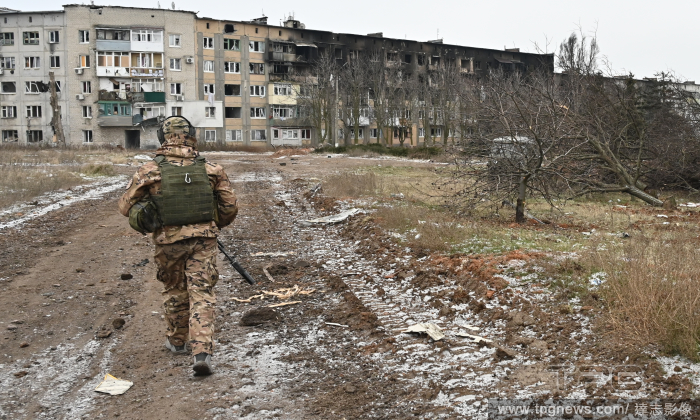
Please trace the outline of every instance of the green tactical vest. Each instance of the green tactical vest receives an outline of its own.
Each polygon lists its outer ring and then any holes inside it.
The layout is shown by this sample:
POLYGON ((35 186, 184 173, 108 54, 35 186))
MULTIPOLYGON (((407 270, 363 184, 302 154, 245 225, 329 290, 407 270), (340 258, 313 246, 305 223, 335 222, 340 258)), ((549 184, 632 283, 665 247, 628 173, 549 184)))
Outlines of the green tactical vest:
POLYGON ((161 221, 164 226, 173 226, 209 222, 215 220, 217 207, 214 194, 210 184, 206 170, 204 157, 196 157, 194 165, 184 166, 171 165, 163 156, 157 156, 155 160, 161 170, 161 195, 151 196, 156 207, 161 221))

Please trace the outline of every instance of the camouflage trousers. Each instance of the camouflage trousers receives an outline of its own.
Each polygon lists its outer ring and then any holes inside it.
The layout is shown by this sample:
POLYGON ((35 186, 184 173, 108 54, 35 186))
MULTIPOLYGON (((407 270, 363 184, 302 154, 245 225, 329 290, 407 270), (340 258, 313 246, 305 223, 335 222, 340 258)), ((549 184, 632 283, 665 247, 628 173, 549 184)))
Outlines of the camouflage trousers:
POLYGON ((168 339, 174 345, 180 346, 189 341, 193 356, 203 352, 212 354, 216 298, 213 289, 218 280, 218 272, 216 267, 217 245, 217 238, 189 238, 169 244, 155 246, 155 260, 157 268, 157 279, 164 284, 163 294, 166 298, 164 302, 164 308, 168 339))

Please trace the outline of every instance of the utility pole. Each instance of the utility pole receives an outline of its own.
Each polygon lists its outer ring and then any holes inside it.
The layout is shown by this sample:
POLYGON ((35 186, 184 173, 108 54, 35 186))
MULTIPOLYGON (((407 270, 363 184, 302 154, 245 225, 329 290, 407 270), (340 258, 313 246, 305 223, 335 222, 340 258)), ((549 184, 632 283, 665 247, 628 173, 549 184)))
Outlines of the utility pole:
POLYGON ((58 103, 58 99, 54 72, 49 72, 50 82, 50 104, 52 108, 53 112, 51 123, 50 123, 53 128, 56 138, 57 143, 61 144, 65 146, 65 138, 62 125, 60 110, 58 103))

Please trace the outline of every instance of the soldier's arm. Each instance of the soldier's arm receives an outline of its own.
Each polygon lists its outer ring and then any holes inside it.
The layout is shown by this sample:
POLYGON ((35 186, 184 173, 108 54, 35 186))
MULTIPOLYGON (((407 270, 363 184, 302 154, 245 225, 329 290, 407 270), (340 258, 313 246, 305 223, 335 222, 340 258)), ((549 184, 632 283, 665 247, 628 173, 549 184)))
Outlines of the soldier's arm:
POLYGON ((138 169, 127 186, 127 189, 119 200, 118 205, 119 211, 122 215, 127 216, 129 215, 129 211, 133 205, 149 195, 149 189, 153 183, 160 180, 160 174, 156 171, 157 165, 148 163, 138 169))
POLYGON ((217 225, 220 229, 232 223, 236 217, 238 211, 237 198, 233 190, 228 177, 222 167, 216 176, 216 182, 214 187, 214 191, 217 197, 219 221, 217 225))

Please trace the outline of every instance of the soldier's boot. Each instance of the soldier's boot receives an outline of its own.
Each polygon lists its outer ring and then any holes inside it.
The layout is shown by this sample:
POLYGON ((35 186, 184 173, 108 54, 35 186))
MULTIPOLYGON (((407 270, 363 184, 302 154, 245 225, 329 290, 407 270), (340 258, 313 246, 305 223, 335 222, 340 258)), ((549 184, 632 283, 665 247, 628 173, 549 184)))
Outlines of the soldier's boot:
POLYGON ((177 354, 183 354, 187 352, 186 345, 177 346, 172 344, 168 338, 166 336, 166 341, 165 345, 172 353, 177 354))
POLYGON ((200 353, 194 356, 194 360, 193 369, 196 375, 209 375, 213 373, 211 361, 211 355, 207 353, 200 353))

